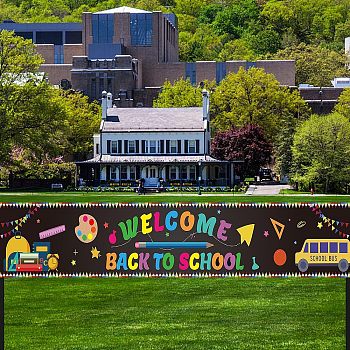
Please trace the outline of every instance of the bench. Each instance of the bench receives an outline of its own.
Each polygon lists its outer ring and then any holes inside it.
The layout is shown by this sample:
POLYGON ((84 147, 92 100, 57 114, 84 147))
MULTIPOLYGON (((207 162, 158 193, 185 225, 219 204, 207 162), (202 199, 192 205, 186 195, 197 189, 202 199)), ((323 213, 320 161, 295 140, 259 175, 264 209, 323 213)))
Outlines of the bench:
POLYGON ((53 183, 55 184, 51 184, 51 190, 63 190, 63 184, 59 183, 53 183))

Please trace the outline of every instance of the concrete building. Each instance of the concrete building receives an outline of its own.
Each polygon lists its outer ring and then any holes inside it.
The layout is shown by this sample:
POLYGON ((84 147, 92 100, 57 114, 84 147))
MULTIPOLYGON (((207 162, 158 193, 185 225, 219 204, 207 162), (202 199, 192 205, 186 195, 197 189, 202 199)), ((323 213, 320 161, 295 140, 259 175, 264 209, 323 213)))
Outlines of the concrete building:
POLYGON ((83 13, 82 23, 36 23, 20 24, 7 21, 0 24, 0 30, 14 30, 16 34, 32 40, 37 45, 38 51, 44 57, 45 61, 41 68, 48 76, 50 83, 58 85, 64 79, 69 80, 73 88, 82 91, 92 99, 99 99, 103 90, 110 91, 115 97, 115 105, 123 107, 151 106, 153 98, 157 96, 160 88, 167 79, 172 82, 182 77, 190 79, 192 84, 198 84, 205 80, 213 80, 219 82, 230 72, 237 72, 240 67, 247 69, 254 67, 264 68, 266 72, 274 74, 281 85, 291 86, 295 85, 295 62, 291 60, 262 60, 254 62, 240 61, 215 62, 213 61, 179 62, 177 17, 173 14, 165 14, 159 11, 152 12, 131 8, 126 6, 94 13, 83 13))
POLYGON ((161 178, 166 186, 197 186, 199 182, 205 186, 233 186, 233 167, 232 163, 215 159, 210 156, 210 130, 209 107, 209 92, 203 91, 203 108, 117 108, 112 106, 112 95, 103 91, 102 100, 102 118, 99 134, 94 135, 94 157, 89 160, 77 163, 79 178, 87 185, 94 185, 124 186, 137 187, 137 179, 144 178, 146 187, 157 187, 161 178))

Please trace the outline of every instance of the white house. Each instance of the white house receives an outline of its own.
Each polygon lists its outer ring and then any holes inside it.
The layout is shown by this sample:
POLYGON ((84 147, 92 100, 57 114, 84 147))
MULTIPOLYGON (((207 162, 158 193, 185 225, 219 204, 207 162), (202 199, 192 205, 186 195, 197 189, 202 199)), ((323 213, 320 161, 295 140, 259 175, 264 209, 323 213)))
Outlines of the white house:
POLYGON ((112 106, 112 94, 102 92, 102 118, 99 133, 94 135, 94 157, 84 162, 77 163, 79 177, 90 185, 101 185, 136 186, 136 181, 141 178, 145 179, 145 186, 154 187, 159 183, 159 179, 163 179, 165 186, 191 186, 198 185, 198 180, 204 186, 231 186, 233 177, 232 165, 228 162, 217 160, 210 156, 209 92, 203 90, 203 107, 185 108, 117 108, 112 106))

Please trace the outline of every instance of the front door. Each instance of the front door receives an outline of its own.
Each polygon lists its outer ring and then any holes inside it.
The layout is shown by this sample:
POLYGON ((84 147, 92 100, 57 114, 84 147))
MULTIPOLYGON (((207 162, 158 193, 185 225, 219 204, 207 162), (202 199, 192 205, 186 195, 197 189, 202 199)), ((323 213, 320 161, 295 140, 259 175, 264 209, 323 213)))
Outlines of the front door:
POLYGON ((157 187, 158 185, 159 179, 159 175, 158 168, 155 166, 149 166, 145 168, 145 186, 148 187, 157 187))

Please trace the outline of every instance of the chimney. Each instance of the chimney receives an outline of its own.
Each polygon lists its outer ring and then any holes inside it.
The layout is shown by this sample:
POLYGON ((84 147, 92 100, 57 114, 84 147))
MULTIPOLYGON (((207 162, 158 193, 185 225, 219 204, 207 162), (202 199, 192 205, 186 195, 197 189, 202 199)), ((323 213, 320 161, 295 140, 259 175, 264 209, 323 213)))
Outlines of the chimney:
POLYGON ((203 100, 203 120, 208 120, 209 122, 209 92, 207 90, 203 90, 202 92, 203 100))
POLYGON ((107 95, 107 109, 110 108, 112 108, 113 100, 113 98, 112 93, 108 92, 107 95))
POLYGON ((102 93, 102 120, 106 120, 107 118, 107 93, 108 92, 104 91, 102 93))

